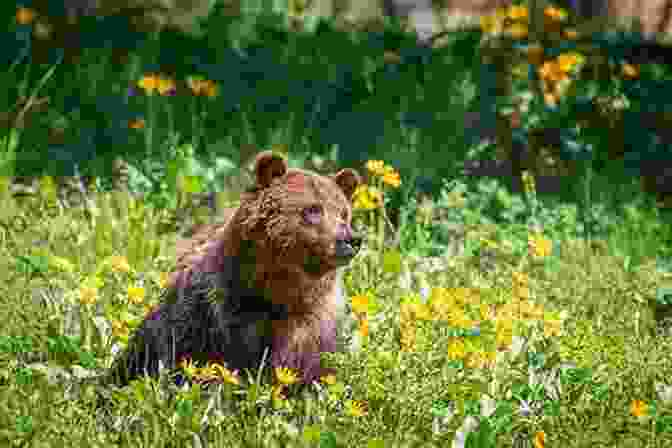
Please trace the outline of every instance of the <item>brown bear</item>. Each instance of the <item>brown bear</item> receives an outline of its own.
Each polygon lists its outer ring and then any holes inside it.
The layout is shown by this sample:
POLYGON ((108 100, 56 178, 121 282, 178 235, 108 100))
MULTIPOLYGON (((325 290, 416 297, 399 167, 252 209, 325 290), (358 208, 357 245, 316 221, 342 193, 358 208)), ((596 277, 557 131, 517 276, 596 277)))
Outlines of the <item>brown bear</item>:
POLYGON ((132 337, 127 349, 115 362, 110 372, 113 382, 122 385, 145 373, 153 375, 159 371, 159 362, 173 369, 181 358, 188 357, 200 361, 219 359, 231 369, 257 369, 265 350, 270 349, 270 367, 286 367, 298 370, 305 384, 318 379, 324 372, 320 365, 320 353, 336 351, 336 317, 342 306, 341 271, 358 252, 361 240, 353 235, 351 227, 351 198, 361 179, 355 170, 345 169, 327 177, 299 169, 289 169, 281 156, 268 152, 258 154, 255 163, 256 185, 242 194, 239 207, 225 211, 225 223, 203 228, 188 241, 177 247, 177 266, 171 275, 164 300, 143 322, 132 337))

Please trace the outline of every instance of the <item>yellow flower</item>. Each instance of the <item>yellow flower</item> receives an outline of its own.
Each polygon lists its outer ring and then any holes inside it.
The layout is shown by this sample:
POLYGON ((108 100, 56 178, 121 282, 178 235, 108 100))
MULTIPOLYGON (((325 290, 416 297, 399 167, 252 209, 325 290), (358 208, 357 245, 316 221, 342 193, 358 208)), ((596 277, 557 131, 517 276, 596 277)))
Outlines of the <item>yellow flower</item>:
POLYGON ((575 52, 570 52, 568 53, 560 54, 557 58, 557 62, 560 69, 564 72, 569 72, 575 67, 580 64, 585 60, 584 56, 579 53, 575 52))
POLYGON ((36 16, 36 12, 32 9, 23 7, 18 7, 16 14, 16 20, 18 24, 22 25, 26 25, 31 24, 34 20, 36 16))
POLYGON ((563 319, 555 316, 551 313, 544 315, 543 323, 544 327, 544 336, 548 338, 560 335, 562 332, 563 319))
POLYGON ((456 360, 463 359, 466 354, 465 344, 463 340, 459 339, 453 339, 449 344, 447 352, 448 359, 456 360))
POLYGON ((98 296, 98 292, 97 288, 92 287, 88 286, 82 286, 79 290, 79 295, 81 304, 90 305, 94 304, 97 300, 98 296))
POLYGON ((563 33, 566 39, 567 38, 569 40, 574 40, 578 38, 579 36, 578 31, 574 29, 565 29, 563 33))
POLYGON ((539 431, 535 434, 533 442, 534 448, 544 448, 545 444, 545 439, 546 439, 544 431, 539 431))
POLYGON ((538 70, 539 75, 543 81, 557 82, 561 81, 567 78, 567 75, 556 61, 546 61, 538 70))
POLYGON ((166 288, 167 285, 170 277, 170 274, 166 272, 161 272, 158 277, 157 282, 160 288, 166 288))
POLYGON ((361 417, 367 415, 366 407, 366 403, 361 401, 353 400, 348 400, 345 404, 347 414, 354 417, 361 417))
POLYGON ((547 6, 544 11, 545 16, 552 20, 557 21, 564 21, 567 17, 567 12, 563 9, 552 6, 547 6))
POLYGON ((526 170, 524 171, 523 171, 521 176, 524 184, 524 188, 526 193, 532 193, 536 191, 536 188, 534 176, 529 173, 530 172, 526 170))
POLYGON ((111 321, 112 333, 115 337, 119 337, 124 334, 129 332, 126 324, 122 321, 117 319, 115 319, 111 321))
POLYGON ((495 13, 495 14, 480 16, 480 26, 483 33, 488 34, 495 34, 501 31, 503 22, 501 17, 495 13))
POLYGON ((514 285, 527 286, 529 282, 529 278, 525 273, 519 272, 518 273, 517 271, 512 273, 512 280, 514 284, 514 285))
POLYGON ((648 407, 646 403, 640 400, 633 400, 630 407, 630 411, 633 416, 638 417, 642 417, 647 415, 647 409, 648 407))
POLYGON ((385 174, 385 166, 383 161, 381 160, 370 160, 366 162, 366 167, 368 171, 376 175, 381 176, 385 174))
POLYGON ((623 64, 622 68, 622 72, 625 77, 630 78, 635 78, 639 75, 639 71, 636 65, 628 64, 623 64))
POLYGON ((320 381, 328 385, 334 385, 336 382, 336 376, 333 374, 328 374, 328 375, 321 377, 320 376, 320 381))
POLYGON ((217 376, 226 382, 232 384, 239 385, 240 383, 239 376, 238 378, 237 372, 233 372, 228 369, 217 363, 212 363, 211 368, 215 376, 217 376))
POLYGON ((111 256, 108 260, 109 264, 112 268, 114 270, 118 272, 129 273, 131 268, 126 258, 122 256, 111 256))
POLYGON ((382 192, 374 187, 366 186, 368 185, 359 185, 355 191, 354 196, 354 208, 358 210, 372 210, 381 207, 383 204, 383 199, 382 192))
POLYGON ((359 332, 362 337, 367 337, 369 333, 369 327, 368 320, 365 316, 364 318, 360 319, 359 332))
POLYGON ((185 373, 188 378, 192 378, 197 374, 199 369, 194 364, 192 359, 188 358, 184 359, 183 359, 181 363, 181 367, 185 373))
POLYGON ((508 17, 513 20, 528 19, 528 10, 526 6, 518 5, 511 5, 508 10, 508 17))
POLYGON ((141 129, 145 128, 145 120, 143 119, 136 119, 134 120, 130 120, 129 123, 129 128, 134 129, 141 129))
POLYGON ((398 188, 401 184, 401 182, 399 173, 393 170, 391 170, 383 174, 383 182, 388 185, 393 186, 391 187, 398 188))
POLYGON ((197 77, 189 77, 187 80, 187 84, 192 91, 195 96, 206 96, 211 98, 216 96, 218 92, 218 88, 217 84, 213 81, 204 79, 197 77))
POLYGON ((358 314, 363 314, 367 313, 369 300, 368 295, 364 294, 360 294, 352 297, 351 300, 351 305, 354 312, 358 314))
POLYGON ((520 23, 514 23, 507 27, 506 32, 510 36, 515 39, 525 39, 528 35, 528 29, 527 25, 520 23))
POLYGON ((276 367, 275 372, 276 378, 280 384, 286 385, 295 384, 298 380, 298 374, 291 369, 287 368, 276 367))
POLYGON ((141 287, 129 286, 127 290, 127 294, 131 302, 135 304, 141 304, 144 299, 145 295, 145 289, 141 287))
POLYGON ((538 232, 528 236, 528 245, 529 251, 531 256, 541 258, 550 256, 552 252, 553 244, 551 240, 544 237, 538 232))
POLYGON ((282 384, 277 384, 272 387, 272 398, 274 402, 281 402, 285 400, 286 399, 283 393, 284 389, 284 385, 282 384))
POLYGON ((138 86, 144 90, 147 94, 151 94, 155 91, 159 91, 159 94, 164 95, 175 90, 175 83, 171 80, 160 75, 156 74, 149 74, 142 77, 140 81, 138 81, 138 86))
POLYGON ((496 356, 496 352, 488 352, 481 350, 470 353, 470 354, 466 359, 466 365, 471 368, 490 368, 494 366, 496 356))

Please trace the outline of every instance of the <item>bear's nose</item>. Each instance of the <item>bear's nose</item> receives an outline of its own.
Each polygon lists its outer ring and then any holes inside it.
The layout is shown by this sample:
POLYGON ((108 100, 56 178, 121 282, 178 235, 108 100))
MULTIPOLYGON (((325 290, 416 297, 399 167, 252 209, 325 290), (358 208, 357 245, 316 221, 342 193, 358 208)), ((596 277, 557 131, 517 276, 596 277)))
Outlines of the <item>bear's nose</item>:
POLYGON ((341 259, 346 262, 353 258, 359 251, 361 247, 362 242, 362 238, 353 234, 351 230, 348 227, 346 235, 340 234, 336 241, 335 250, 337 258, 341 259), (341 237, 346 236, 348 237, 341 237))

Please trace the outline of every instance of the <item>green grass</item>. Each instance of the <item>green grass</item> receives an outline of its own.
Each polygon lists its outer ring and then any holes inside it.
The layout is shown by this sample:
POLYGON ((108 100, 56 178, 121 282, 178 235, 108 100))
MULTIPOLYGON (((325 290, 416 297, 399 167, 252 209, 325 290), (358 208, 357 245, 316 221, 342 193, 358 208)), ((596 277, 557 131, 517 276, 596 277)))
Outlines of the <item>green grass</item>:
MULTIPOLYGON (((96 210, 91 217, 78 208, 55 212, 44 196, 20 205, 6 194, 2 196, 0 318, 4 323, 0 339, 0 436, 3 444, 30 446, 192 446, 195 440, 221 446, 445 446, 460 436, 456 433, 473 416, 480 416, 479 446, 513 446, 514 440, 534 441, 543 430, 546 446, 593 447, 663 446, 672 440, 670 385, 672 338, 657 333, 652 304, 663 277, 653 257, 638 257, 634 266, 611 248, 640 247, 631 243, 648 234, 646 248, 655 248, 663 232, 641 233, 642 225, 654 226, 656 217, 637 218, 647 211, 633 209, 599 250, 591 250, 579 239, 544 233, 554 243, 551 255, 538 259, 527 253, 527 233, 512 224, 469 224, 463 236, 466 249, 451 257, 426 257, 420 249, 400 254, 394 248, 382 249, 373 230, 368 246, 353 264, 345 279, 348 296, 357 298, 342 325, 342 353, 325 356, 325 361, 337 368, 336 383, 292 393, 294 385, 286 386, 287 399, 274 399, 270 382, 241 386, 224 382, 182 389, 162 380, 159 384, 140 381, 123 390, 100 386, 87 376, 100 374, 111 361, 111 345, 120 342, 159 294, 160 273, 169 270, 175 235, 159 235, 157 227, 163 213, 119 193, 98 193, 92 198, 96 210), (81 305, 83 286, 96 287, 91 305, 81 305), (129 300, 129 286, 144 288, 143 303, 129 300), (480 365, 478 355, 497 351, 496 364, 480 365), (459 331, 460 324, 470 331, 476 323, 480 330, 479 336, 459 331), (363 336, 357 323, 367 319, 369 335, 363 336), (358 416, 351 400, 361 404, 365 414, 358 416), (633 405, 644 412, 633 416, 633 405), (129 269, 115 257, 125 257, 129 269), (666 384, 667 395, 658 392, 666 384)), ((458 209, 467 211, 482 195, 466 194, 458 209)), ((357 213, 371 223, 381 216, 374 210, 357 213)), ((420 221, 408 220, 405 226, 425 226, 420 221)), ((431 226, 422 229, 433 239, 431 226)))

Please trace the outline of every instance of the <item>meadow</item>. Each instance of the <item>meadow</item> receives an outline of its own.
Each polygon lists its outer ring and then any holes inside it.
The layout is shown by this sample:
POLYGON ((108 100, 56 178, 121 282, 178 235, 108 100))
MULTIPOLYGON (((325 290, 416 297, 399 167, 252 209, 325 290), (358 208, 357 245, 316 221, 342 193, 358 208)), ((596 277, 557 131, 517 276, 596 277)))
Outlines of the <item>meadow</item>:
MULTIPOLYGON (((672 442, 672 265, 672 230, 669 212, 657 205, 635 177, 618 179, 608 169, 579 178, 585 196, 572 200, 538 194, 534 170, 524 171, 522 192, 513 194, 501 181, 457 174, 441 180, 436 195, 418 195, 414 183, 396 163, 399 154, 421 154, 423 141, 408 139, 387 146, 390 157, 372 157, 363 164, 367 181, 355 194, 355 226, 366 238, 364 248, 346 272, 345 289, 349 298, 339 337, 340 353, 324 355, 323 361, 338 372, 300 390, 293 371, 277 370, 270 380, 257 372, 231 372, 222 364, 195 365, 186 361, 180 368, 190 380, 178 387, 166 372, 157 380, 139 380, 124 388, 100 385, 98 380, 144 316, 156 305, 174 260, 175 243, 195 223, 217 221, 217 213, 197 200, 204 184, 220 182, 215 210, 233 204, 250 175, 243 162, 219 176, 204 180, 191 145, 164 144, 177 161, 167 166, 159 188, 138 194, 147 176, 131 166, 127 188, 111 188, 96 177, 74 179, 75 191, 65 196, 62 177, 36 176, 27 194, 16 194, 16 181, 9 176, 0 177, 0 394, 0 439, 3 446, 386 447, 662 447, 672 442), (393 224, 389 216, 391 208, 399 209, 393 224)), ((308 156, 283 140, 293 129, 279 129, 275 149, 286 154, 291 165, 316 168, 336 162, 308 156)), ((163 146, 150 103, 145 120, 135 119, 128 124, 143 146, 163 146)), ((147 74, 133 79, 135 92, 154 92, 154 106, 176 87, 168 78, 147 74)), ((204 98, 215 97, 215 83, 194 77, 183 87, 204 98)), ((563 82, 577 61, 569 57, 568 69, 546 65, 548 78, 563 82)), ((16 133, 4 136, 4 164, 15 146, 16 133)), ((540 97, 555 101, 567 90, 560 91, 540 97)), ((229 152, 242 151, 233 141, 227 142, 229 152)), ((473 158, 483 157, 475 148, 473 158)))

